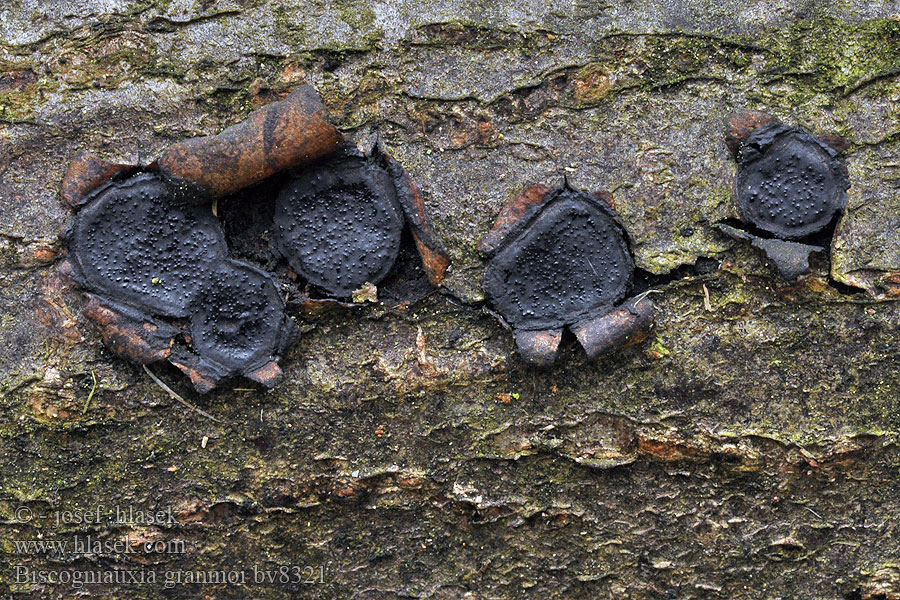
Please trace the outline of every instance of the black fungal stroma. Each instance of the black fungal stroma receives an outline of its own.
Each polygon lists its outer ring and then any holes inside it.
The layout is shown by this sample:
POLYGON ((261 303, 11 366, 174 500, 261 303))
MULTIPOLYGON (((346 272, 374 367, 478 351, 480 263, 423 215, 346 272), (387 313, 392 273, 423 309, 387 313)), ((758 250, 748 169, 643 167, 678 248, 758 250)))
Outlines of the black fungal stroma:
POLYGON ((206 391, 225 378, 238 374, 269 383, 271 373, 278 370, 274 362, 294 335, 296 328, 284 312, 284 305, 272 277, 250 265, 228 258, 223 231, 208 206, 190 205, 175 199, 157 175, 141 174, 122 181, 112 182, 94 191, 76 217, 67 235, 70 251, 71 276, 83 287, 95 294, 99 303, 120 313, 114 341, 122 348, 139 348, 151 342, 140 336, 151 331, 158 346, 149 350, 182 368, 200 391, 206 391), (194 352, 174 344, 175 337, 189 339, 194 352))
POLYGON ((195 364, 190 354, 181 359, 181 363, 199 367, 206 373, 212 373, 217 381, 235 373, 250 374, 272 361, 284 348, 294 331, 294 324, 284 313, 284 305, 274 281, 268 274, 250 265, 232 259, 219 264, 201 279, 203 283, 197 293, 196 309, 192 316, 189 330, 192 346, 200 356, 195 364))
POLYGON ((558 328, 582 320, 598 309, 610 307, 622 299, 630 288, 634 268, 623 229, 606 205, 587 194, 564 187, 551 191, 541 211, 525 230, 524 223, 513 230, 493 258, 485 274, 485 289, 494 307, 512 327, 534 330, 558 328))
POLYGON ((649 301, 640 298, 621 303, 631 289, 634 269, 626 234, 609 204, 610 197, 604 193, 593 195, 564 186, 551 190, 543 186, 531 186, 512 199, 498 218, 491 233, 483 239, 479 248, 492 259, 485 272, 484 285, 489 302, 514 332, 519 351, 528 363, 545 366, 553 363, 564 326, 571 328, 592 358, 634 341, 649 327, 654 309, 649 301))
POLYGON ((846 191, 850 186, 846 168, 836 158, 844 146, 843 141, 833 137, 821 139, 799 128, 791 127, 764 113, 750 112, 731 117, 726 124, 726 140, 738 163, 738 171, 735 186, 736 203, 743 220, 762 232, 758 234, 723 225, 719 228, 733 237, 750 241, 753 245, 764 250, 786 278, 793 279, 809 270, 808 258, 811 253, 825 251, 821 246, 795 242, 824 232, 832 225, 836 216, 844 210, 848 199, 846 191))
POLYGON ((274 215, 275 228, 274 244, 297 274, 331 298, 348 298, 367 283, 376 284, 386 277, 397 259, 405 220, 393 179, 373 158, 346 151, 290 179, 278 194, 274 215))
MULTIPOLYGON (((299 331, 284 310, 292 285, 281 286, 268 272, 230 257, 222 226, 209 207, 212 199, 226 206, 254 201, 231 224, 232 242, 235 227, 251 231, 252 247, 263 250, 265 268, 279 265, 264 240, 269 238, 296 273, 287 273, 291 282, 299 276, 327 298, 312 300, 307 294, 299 304, 310 307, 352 298, 359 289, 363 299, 375 301, 375 284, 383 281, 414 242, 417 267, 405 260, 393 279, 400 291, 440 285, 450 261, 432 230, 419 189, 396 161, 378 149, 366 156, 344 146, 343 136, 327 121, 327 112, 312 87, 302 86, 285 98, 251 113, 246 120, 214 136, 185 140, 170 147, 141 173, 137 166, 116 164, 88 154, 76 155, 62 184, 61 201, 78 212, 66 236, 71 256, 62 267, 83 289, 90 300, 83 313, 96 323, 106 344, 116 354, 144 364, 167 360, 185 372, 199 392, 209 391, 225 379, 239 374, 271 387, 281 378, 277 360, 299 331), (417 285, 402 286, 411 273, 417 285), (248 197, 268 189, 268 197, 248 197)), ((237 238, 244 243, 248 234, 244 231, 237 238)))
POLYGON ((756 226, 783 239, 799 239, 820 231, 830 224, 836 213, 843 210, 847 201, 846 189, 850 186, 843 165, 834 158, 838 152, 807 132, 776 122, 756 129, 743 144, 738 158, 737 201, 742 215, 756 226))
POLYGON ((198 271, 205 271, 226 258, 225 239, 216 219, 208 207, 177 202, 170 197, 169 191, 158 177, 146 174, 100 188, 75 219, 69 235, 69 246, 77 280, 81 285, 98 293, 111 296, 132 304, 139 305, 156 314, 171 317, 187 317, 197 288, 196 281, 198 271))

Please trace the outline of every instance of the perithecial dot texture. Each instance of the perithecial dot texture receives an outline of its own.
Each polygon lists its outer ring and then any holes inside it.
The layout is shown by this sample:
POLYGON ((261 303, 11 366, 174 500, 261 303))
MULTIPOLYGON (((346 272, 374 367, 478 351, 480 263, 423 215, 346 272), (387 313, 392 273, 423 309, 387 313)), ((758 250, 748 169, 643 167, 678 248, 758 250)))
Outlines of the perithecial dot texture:
POLYGON ((395 185, 390 175, 382 168, 363 156, 343 156, 325 162, 292 178, 279 193, 275 211, 275 245, 294 270, 311 284, 332 298, 347 298, 366 283, 377 284, 389 273, 398 256, 404 223, 404 215, 398 203, 395 185))
POLYGON ((100 189, 75 218, 69 241, 75 279, 86 290, 136 309, 152 319, 157 317, 187 319, 192 345, 200 360, 222 376, 249 372, 267 363, 277 352, 285 332, 284 305, 273 279, 265 273, 245 263, 227 258, 227 248, 222 228, 208 206, 187 204, 174 198, 158 176, 143 173, 123 182, 114 182, 100 189))
POLYGON ((777 123, 755 130, 744 144, 739 161, 739 170, 737 182, 737 202, 742 215, 754 225, 782 239, 799 239, 822 230, 830 223, 836 213, 843 210, 847 201, 846 190, 850 185, 842 165, 834 158, 836 152, 809 133, 777 123))
POLYGON ((611 307, 625 296, 631 286, 633 264, 624 232, 607 207, 588 194, 564 187, 551 191, 546 204, 527 226, 507 241, 490 262, 485 275, 485 289, 492 303, 505 320, 515 327, 526 329, 556 328, 578 321, 600 307, 611 307))

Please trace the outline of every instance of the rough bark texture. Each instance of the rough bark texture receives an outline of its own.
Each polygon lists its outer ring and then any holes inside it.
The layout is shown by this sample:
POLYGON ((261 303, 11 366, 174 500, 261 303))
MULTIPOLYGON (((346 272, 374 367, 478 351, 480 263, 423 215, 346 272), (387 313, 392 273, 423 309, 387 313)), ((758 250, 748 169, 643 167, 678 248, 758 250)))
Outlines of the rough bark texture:
POLYGON ((900 7, 896 1, 767 2, 652 0, 548 3, 531 0, 392 2, 272 0, 10 0, 0 10, 0 597, 205 598, 900 598, 900 382, 897 378, 900 274, 900 77, 900 7), (306 80, 318 87, 341 130, 367 150, 377 136, 420 186, 438 232, 454 261, 441 293, 400 311, 374 306, 298 320, 306 333, 282 363, 287 378, 270 393, 240 382, 200 398, 176 370, 157 368, 157 376, 206 415, 177 403, 141 369, 111 357, 81 313, 84 301, 55 274, 63 251, 57 239, 70 218, 57 195, 68 161, 84 149, 118 162, 151 161, 173 141, 215 133, 306 80), (576 188, 611 190, 641 268, 658 276, 658 325, 647 341, 593 364, 568 336, 553 369, 527 369, 515 355, 513 338, 480 307, 483 268, 476 246, 508 197, 529 183, 556 185, 565 174, 576 188), (851 198, 829 260, 818 255, 811 276, 786 284, 759 252, 720 234, 713 223, 736 216, 731 190, 735 167, 723 139, 722 118, 745 109, 765 110, 816 133, 846 136, 851 198), (39 552, 16 541, 85 539, 185 543, 148 552, 39 552), (158 580, 77 586, 22 581, 23 572, 111 573, 118 568, 158 580), (172 511, 176 522, 156 526, 108 519, 113 508, 172 511), (306 569, 325 583, 282 583, 279 567, 306 569), (244 572, 244 582, 187 583, 233 570, 244 572), (103 504, 100 524, 72 522, 103 504), (275 578, 254 581, 254 568, 275 578))

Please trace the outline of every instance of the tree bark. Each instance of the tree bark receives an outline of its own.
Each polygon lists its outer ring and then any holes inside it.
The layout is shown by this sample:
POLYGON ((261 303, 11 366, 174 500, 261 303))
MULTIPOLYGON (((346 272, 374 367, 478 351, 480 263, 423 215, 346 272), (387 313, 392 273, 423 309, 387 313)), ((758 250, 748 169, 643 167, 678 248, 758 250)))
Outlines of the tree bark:
POLYGON ((900 285, 899 98, 900 8, 896 2, 566 2, 321 2, 262 0, 51 2, 11 0, 0 14, 0 598, 196 598, 900 598, 898 330, 900 285), (271 392, 241 380, 201 397, 174 368, 154 367, 154 374, 197 411, 176 400, 139 367, 111 356, 81 312, 85 300, 56 271, 66 251, 58 239, 72 217, 57 197, 67 162, 83 149, 115 161, 148 163, 174 142, 219 131, 305 81, 317 86, 340 129, 363 149, 380 140, 417 183, 453 262, 442 291, 402 310, 377 306, 298 319, 305 332, 281 363, 286 379, 271 392), (535 371, 516 357, 512 336, 484 310, 478 243, 509 196, 530 183, 557 184, 565 177, 576 188, 611 191, 639 266, 653 282, 660 316, 649 340, 592 363, 568 336, 553 369, 535 371), (798 283, 785 282, 759 251, 719 234, 715 222, 738 217, 732 195, 735 165, 724 143, 722 119, 746 109, 764 110, 818 134, 838 134, 849 140, 850 201, 831 248, 798 283), (65 541, 65 549, 39 549, 40 540, 65 541))

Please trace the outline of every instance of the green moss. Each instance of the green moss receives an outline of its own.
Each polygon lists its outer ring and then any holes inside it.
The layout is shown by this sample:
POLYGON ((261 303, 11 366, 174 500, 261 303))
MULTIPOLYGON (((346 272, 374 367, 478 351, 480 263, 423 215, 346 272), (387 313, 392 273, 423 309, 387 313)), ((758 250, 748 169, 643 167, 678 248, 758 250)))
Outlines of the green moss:
POLYGON ((808 102, 818 94, 847 93, 877 79, 900 72, 900 54, 895 50, 900 43, 900 22, 890 19, 874 19, 851 25, 830 16, 810 21, 802 21, 756 39, 745 40, 707 35, 687 35, 675 34, 619 36, 615 43, 621 45, 623 39, 629 40, 624 52, 611 43, 600 45, 594 52, 603 68, 616 73, 614 92, 631 88, 650 89, 674 85, 694 79, 724 79, 726 72, 750 68, 754 54, 762 56, 765 62, 759 79, 764 85, 749 92, 758 102, 795 106, 808 102), (791 81, 793 89, 774 91, 765 86, 782 81, 791 81))
POLYGON ((305 23, 300 19, 295 17, 294 13, 289 13, 281 4, 273 6, 272 11, 273 18, 276 26, 276 30, 278 37, 288 42, 294 47, 299 49, 307 47, 308 41, 308 37, 305 23))
POLYGON ((657 337, 657 338, 650 346, 648 350, 651 355, 657 358, 661 358, 670 356, 671 352, 665 346, 662 342, 662 340, 657 337))
POLYGON ((900 23, 891 19, 872 19, 853 26, 834 18, 823 18, 813 21, 800 22, 783 32, 775 35, 763 45, 773 50, 768 56, 767 67, 775 76, 800 77, 817 91, 831 92, 835 91, 844 92, 868 80, 900 69, 900 54, 896 50, 900 42, 900 23))
POLYGON ((352 1, 348 2, 339 2, 335 3, 339 15, 342 20, 353 28, 361 31, 374 29, 375 24, 376 14, 374 10, 366 3, 352 1))
POLYGON ((644 82, 652 86, 657 86, 675 83, 687 76, 696 76, 701 72, 711 59, 722 59, 726 57, 725 50, 720 40, 705 37, 679 36, 648 36, 642 55, 648 63, 644 76, 644 82))
POLYGON ((45 80, 24 86, 24 89, 16 90, 0 91, 0 121, 32 121, 36 111, 45 93, 55 91, 58 87, 57 83, 45 80))

